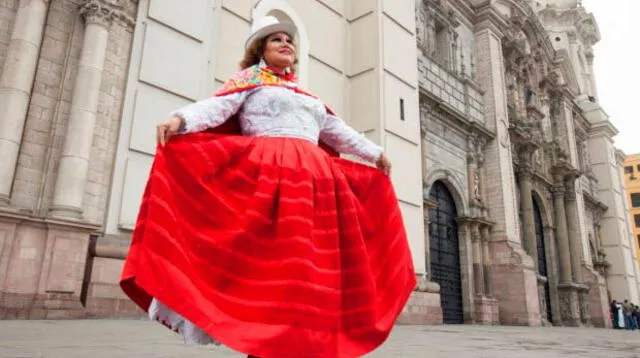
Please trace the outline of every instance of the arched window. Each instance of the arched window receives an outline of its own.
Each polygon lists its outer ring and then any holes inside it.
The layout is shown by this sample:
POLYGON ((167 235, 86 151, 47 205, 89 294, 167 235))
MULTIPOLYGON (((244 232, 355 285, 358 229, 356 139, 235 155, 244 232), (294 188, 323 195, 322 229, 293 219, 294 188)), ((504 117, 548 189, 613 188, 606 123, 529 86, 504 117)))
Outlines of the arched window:
POLYGON ((252 18, 254 19, 269 15, 274 16, 282 21, 289 21, 295 24, 298 32, 296 40, 297 53, 298 57, 297 74, 301 87, 306 88, 308 83, 308 75, 309 53, 310 46, 306 28, 300 17, 294 9, 285 0, 260 0, 255 6, 252 12, 252 18))

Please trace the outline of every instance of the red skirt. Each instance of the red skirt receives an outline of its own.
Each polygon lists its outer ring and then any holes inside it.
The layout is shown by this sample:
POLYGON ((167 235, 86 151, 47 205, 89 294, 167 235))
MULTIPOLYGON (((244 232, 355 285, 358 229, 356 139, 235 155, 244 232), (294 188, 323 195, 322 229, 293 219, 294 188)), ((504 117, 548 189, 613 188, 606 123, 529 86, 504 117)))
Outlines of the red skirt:
POLYGON ((154 297, 217 340, 235 350, 264 358, 307 357, 328 358, 361 356, 378 347, 388 336, 416 283, 414 270, 399 206, 390 179, 377 169, 328 155, 316 145, 303 139, 235 136, 200 133, 176 137, 164 148, 159 148, 149 178, 120 284, 126 294, 146 311, 154 297))

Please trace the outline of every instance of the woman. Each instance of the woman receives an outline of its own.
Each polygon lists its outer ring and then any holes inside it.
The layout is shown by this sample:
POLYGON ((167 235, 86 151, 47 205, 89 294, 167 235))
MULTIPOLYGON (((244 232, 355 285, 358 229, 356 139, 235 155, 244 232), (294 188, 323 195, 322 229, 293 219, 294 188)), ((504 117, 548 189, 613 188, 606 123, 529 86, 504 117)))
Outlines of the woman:
POLYGON ((292 23, 281 23, 272 16, 255 21, 241 68, 213 97, 175 111, 171 120, 157 127, 158 148, 141 207, 121 283, 125 292, 154 319, 181 334, 186 343, 220 342, 238 351, 263 358, 304 357, 358 357, 374 349, 385 340, 416 283, 411 258, 397 200, 388 176, 391 166, 382 149, 354 131, 313 96, 298 88, 292 69, 296 60, 293 40, 296 30, 292 23), (377 169, 338 158, 337 152, 351 154, 376 163, 377 169))

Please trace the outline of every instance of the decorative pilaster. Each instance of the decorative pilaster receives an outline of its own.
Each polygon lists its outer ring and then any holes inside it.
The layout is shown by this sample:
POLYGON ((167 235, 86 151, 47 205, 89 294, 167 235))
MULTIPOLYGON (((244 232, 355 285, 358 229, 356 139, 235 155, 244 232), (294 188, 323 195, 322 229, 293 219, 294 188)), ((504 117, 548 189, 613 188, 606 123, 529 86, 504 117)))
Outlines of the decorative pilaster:
POLYGON ((564 325, 571 326, 580 326, 580 308, 577 290, 579 287, 572 282, 572 270, 570 250, 570 241, 568 234, 566 219, 565 200, 564 168, 556 168, 555 179, 556 183, 552 188, 556 225, 556 238, 558 243, 558 247, 560 260, 560 282, 558 286, 561 318, 564 325))
POLYGON ((573 282, 580 284, 583 282, 581 268, 581 239, 579 235, 578 224, 578 213, 576 197, 576 192, 575 183, 576 177, 573 173, 568 176, 567 175, 565 199, 567 229, 569 238, 569 244, 571 255, 571 261, 573 282))
POLYGON ((80 219, 82 215, 82 205, 96 120, 99 95, 110 27, 114 19, 121 15, 119 7, 106 0, 83 0, 79 7, 80 11, 86 22, 82 50, 77 72, 70 114, 57 176, 50 216, 73 218, 80 219))
POLYGON ((580 316, 582 324, 589 324, 590 320, 590 314, 588 306, 589 299, 588 295, 589 289, 584 283, 582 276, 582 249, 580 232, 578 228, 578 213, 575 182, 578 176, 574 171, 567 176, 566 184, 567 190, 566 196, 567 226, 571 256, 571 261, 573 281, 578 287, 578 293, 580 316))
POLYGON ((521 164, 518 168, 517 174, 519 179, 520 197, 523 224, 524 226, 523 230, 524 236, 523 241, 527 252, 532 258, 534 262, 534 266, 537 273, 538 271, 537 238, 535 230, 535 222, 533 209, 532 186, 532 167, 528 164, 521 164))
POLYGON ((535 222, 533 208, 532 186, 533 168, 532 166, 534 153, 538 150, 541 140, 540 128, 538 122, 534 122, 530 120, 522 120, 516 117, 510 119, 510 126, 509 131, 515 147, 517 163, 516 167, 519 182, 520 196, 520 200, 524 233, 523 244, 527 252, 533 258, 536 274, 538 272, 537 236, 535 230, 535 222))
POLYGON ((566 223, 566 216, 564 196, 565 196, 565 189, 564 185, 560 183, 557 183, 552 186, 552 190, 555 216, 556 228, 556 238, 558 245, 558 251, 560 262, 559 272, 560 280, 560 284, 572 282, 572 271, 571 264, 570 249, 566 223))
POLYGON ((473 265, 474 292, 476 296, 482 297, 485 293, 484 286, 484 271, 482 262, 483 260, 483 253, 482 249, 481 236, 479 227, 479 223, 475 222, 471 224, 472 253, 473 265))
POLYGON ((21 0, 16 14, 14 26, 7 54, 0 79, 0 152, 2 156, 0 163, 0 205, 7 205, 9 201, 25 124, 32 89, 35 77, 38 59, 42 43, 44 26, 50 0, 21 0))
POLYGON ((491 260, 489 244, 490 240, 490 225, 484 225, 481 230, 482 242, 483 255, 484 289, 485 295, 488 297, 493 298, 493 280, 491 270, 492 260, 491 260))

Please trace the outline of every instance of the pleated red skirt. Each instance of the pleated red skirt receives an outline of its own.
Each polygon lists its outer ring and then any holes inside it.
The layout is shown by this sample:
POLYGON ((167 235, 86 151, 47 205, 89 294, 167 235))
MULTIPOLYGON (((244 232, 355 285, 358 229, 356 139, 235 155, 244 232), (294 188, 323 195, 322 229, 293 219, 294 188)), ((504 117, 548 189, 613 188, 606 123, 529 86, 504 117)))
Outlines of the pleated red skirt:
POLYGON ((217 340, 235 350, 265 358, 307 357, 328 358, 361 356, 378 347, 387 337, 416 283, 413 265, 398 203, 390 179, 377 169, 330 156, 314 144, 303 139, 251 137, 199 133, 176 137, 164 148, 159 148, 149 177, 120 286, 145 311, 154 297, 199 327, 217 340))

